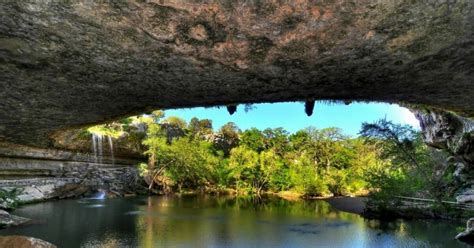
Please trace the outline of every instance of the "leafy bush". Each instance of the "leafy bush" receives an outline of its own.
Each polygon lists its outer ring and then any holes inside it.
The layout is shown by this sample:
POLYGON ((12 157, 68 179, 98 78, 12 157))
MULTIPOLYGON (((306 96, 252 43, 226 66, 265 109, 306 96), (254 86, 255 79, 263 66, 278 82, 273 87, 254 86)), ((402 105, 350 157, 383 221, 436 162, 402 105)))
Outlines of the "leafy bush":
POLYGON ((19 205, 18 196, 21 192, 19 189, 15 188, 14 188, 10 190, 4 189, 0 189, 0 209, 13 209, 17 207, 19 205))

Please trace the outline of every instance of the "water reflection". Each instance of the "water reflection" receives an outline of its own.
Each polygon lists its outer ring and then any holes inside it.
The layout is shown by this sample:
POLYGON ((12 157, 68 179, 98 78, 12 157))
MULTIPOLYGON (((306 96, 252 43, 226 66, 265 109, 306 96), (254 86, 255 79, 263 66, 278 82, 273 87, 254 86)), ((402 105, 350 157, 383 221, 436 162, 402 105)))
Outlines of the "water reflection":
POLYGON ((288 201, 280 199, 266 199, 257 201, 251 198, 240 198, 200 196, 198 197, 160 197, 132 198, 96 201, 90 200, 68 200, 30 205, 16 211, 17 214, 43 221, 36 225, 0 231, 0 235, 19 234, 41 238, 56 244, 60 247, 279 247, 465 247, 451 238, 455 235, 457 225, 441 221, 402 221, 387 223, 365 220, 357 215, 336 211, 323 201, 288 201))

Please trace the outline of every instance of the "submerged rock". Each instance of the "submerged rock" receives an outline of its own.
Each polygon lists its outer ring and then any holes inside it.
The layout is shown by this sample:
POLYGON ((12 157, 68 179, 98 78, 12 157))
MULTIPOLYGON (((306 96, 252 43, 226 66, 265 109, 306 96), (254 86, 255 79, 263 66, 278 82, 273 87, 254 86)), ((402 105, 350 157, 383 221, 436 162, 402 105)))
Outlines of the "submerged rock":
MULTIPOLYGON (((9 213, 3 210, 0 210, 0 229, 3 228, 7 228, 9 227, 22 225, 27 223, 31 220, 29 219, 9 214, 9 213)), ((0 244, 0 247, 4 247, 5 246, 1 246, 0 244)))
POLYGON ((56 246, 50 243, 43 240, 31 237, 21 236, 0 236, 0 247, 5 248, 56 248, 56 246))

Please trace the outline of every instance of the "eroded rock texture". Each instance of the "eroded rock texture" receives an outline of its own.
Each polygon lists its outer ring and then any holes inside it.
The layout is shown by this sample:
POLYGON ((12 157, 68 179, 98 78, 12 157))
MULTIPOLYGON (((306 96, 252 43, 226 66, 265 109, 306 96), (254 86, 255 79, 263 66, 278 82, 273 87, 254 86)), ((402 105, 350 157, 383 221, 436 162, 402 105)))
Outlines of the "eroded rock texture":
POLYGON ((48 135, 56 131, 103 121, 152 109, 233 104, 238 103, 322 99, 363 100, 415 103, 440 107, 473 116, 474 24, 473 1, 350 0, 246 1, 223 0, 219 1, 167 0, 127 1, 4 1, 0 7, 0 140, 33 145, 49 145, 48 135))
POLYGON ((0 239, 0 246, 3 247, 7 247, 26 248, 56 248, 57 246, 43 240, 31 237, 21 236, 1 236, 0 239))
MULTIPOLYGON (((103 190, 112 194, 120 196, 129 193, 134 193, 140 190, 140 181, 136 167, 140 160, 125 158, 112 158, 108 156, 97 158, 90 154, 52 149, 42 149, 4 143, 0 143, 0 190, 9 192, 16 191, 15 200, 21 203, 40 201, 50 199, 59 199, 72 197, 85 196, 99 190, 103 190)), ((3 202, 0 198, 0 207, 7 206, 9 202, 3 202)))
POLYGON ((458 181, 460 188, 456 198, 458 203, 474 202, 474 120, 461 117, 455 114, 439 110, 429 109, 423 110, 415 110, 416 115, 420 122, 422 128, 424 141, 429 145, 436 148, 446 150, 452 155, 447 162, 453 164, 456 168, 454 175, 458 181))
POLYGON ((9 214, 9 213, 1 209, 0 210, 0 229, 5 228, 13 227, 14 226, 18 226, 26 224, 31 220, 29 219, 18 216, 9 214))

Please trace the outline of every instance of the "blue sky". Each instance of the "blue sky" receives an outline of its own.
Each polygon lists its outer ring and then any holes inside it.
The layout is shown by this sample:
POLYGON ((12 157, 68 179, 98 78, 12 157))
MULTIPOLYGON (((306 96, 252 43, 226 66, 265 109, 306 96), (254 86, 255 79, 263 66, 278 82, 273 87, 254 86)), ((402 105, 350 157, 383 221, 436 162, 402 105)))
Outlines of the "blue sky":
POLYGON ((218 129, 224 124, 228 122, 234 122, 243 130, 255 127, 259 129, 282 127, 293 133, 303 128, 310 126, 314 126, 318 128, 335 127, 341 128, 345 134, 356 136, 363 122, 371 122, 384 117, 396 123, 409 124, 419 129, 419 125, 413 114, 407 109, 394 104, 376 103, 353 103, 349 105, 339 104, 332 104, 317 102, 312 116, 308 117, 304 111, 304 104, 300 102, 288 102, 286 103, 262 104, 255 104, 253 109, 248 112, 244 112, 244 105, 239 106, 237 111, 233 116, 229 115, 225 107, 217 108, 200 108, 169 110, 165 111, 166 116, 177 116, 184 119, 189 122, 192 117, 196 117, 200 119, 212 119, 214 129, 218 129))

